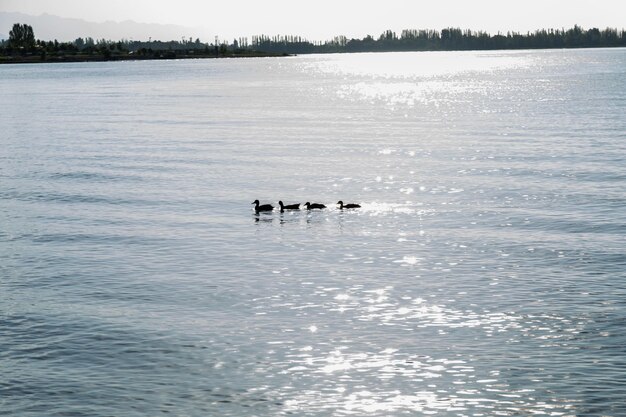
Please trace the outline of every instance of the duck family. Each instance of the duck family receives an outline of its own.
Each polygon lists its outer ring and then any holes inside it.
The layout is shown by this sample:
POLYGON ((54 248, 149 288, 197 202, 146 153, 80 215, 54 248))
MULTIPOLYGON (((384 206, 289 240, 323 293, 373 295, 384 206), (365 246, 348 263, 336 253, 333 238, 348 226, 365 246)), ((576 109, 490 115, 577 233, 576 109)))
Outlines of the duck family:
MULTIPOLYGON (((254 209, 256 213, 266 212, 270 212, 274 210, 274 206, 270 204, 260 204, 258 199, 251 203, 255 205, 254 209)), ((281 201, 278 202, 280 209, 281 213, 287 210, 300 210, 300 203, 286 205, 281 201)), ((304 203, 306 210, 319 210, 327 208, 327 206, 320 203, 315 203, 308 202, 304 203)), ((344 204, 341 200, 337 202, 340 210, 347 209, 355 209, 362 207, 358 204, 352 203, 344 204)))

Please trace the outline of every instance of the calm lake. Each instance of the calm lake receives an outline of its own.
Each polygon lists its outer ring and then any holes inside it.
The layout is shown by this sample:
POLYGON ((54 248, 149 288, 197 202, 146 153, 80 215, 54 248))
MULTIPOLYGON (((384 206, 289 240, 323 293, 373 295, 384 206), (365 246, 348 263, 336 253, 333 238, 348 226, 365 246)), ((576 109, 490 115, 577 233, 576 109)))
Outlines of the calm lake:
POLYGON ((423 416, 625 416, 626 408, 626 49, 392 53, 299 56, 278 58, 89 63, 0 66, 0 415, 13 416, 423 416), (253 214, 252 200, 265 204, 317 202, 327 204, 327 210, 253 214), (362 204, 358 210, 337 210, 336 201, 362 204))

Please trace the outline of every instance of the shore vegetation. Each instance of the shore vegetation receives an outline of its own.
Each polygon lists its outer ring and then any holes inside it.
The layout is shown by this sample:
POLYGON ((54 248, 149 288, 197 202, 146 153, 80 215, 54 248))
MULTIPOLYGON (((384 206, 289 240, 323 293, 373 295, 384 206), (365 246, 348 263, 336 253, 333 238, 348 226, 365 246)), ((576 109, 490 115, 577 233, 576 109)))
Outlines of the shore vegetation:
POLYGON ((132 60, 235 57, 277 56, 294 54, 408 51, 496 50, 513 49, 595 48, 600 47, 626 47, 626 33, 624 29, 606 28, 601 30, 597 28, 585 29, 577 25, 569 29, 543 29, 525 33, 512 32, 492 34, 481 31, 463 30, 459 28, 447 28, 440 30, 426 30, 406 29, 399 33, 388 30, 376 37, 369 35, 359 39, 338 36, 326 41, 310 41, 299 36, 285 35, 244 37, 228 41, 202 42, 199 38, 164 41, 150 39, 146 41, 93 39, 80 37, 70 42, 36 39, 32 27, 26 24, 15 23, 9 34, 9 39, 0 41, 0 63, 132 60))

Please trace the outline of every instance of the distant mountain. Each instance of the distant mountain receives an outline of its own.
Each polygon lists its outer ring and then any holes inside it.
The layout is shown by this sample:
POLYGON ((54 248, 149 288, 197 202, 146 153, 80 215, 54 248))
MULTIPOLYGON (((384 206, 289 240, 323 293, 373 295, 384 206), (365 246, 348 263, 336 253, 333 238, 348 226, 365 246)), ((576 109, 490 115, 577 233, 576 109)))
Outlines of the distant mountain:
POLYGON ((0 12, 0 39, 8 39, 8 34, 14 23, 23 23, 32 25, 36 39, 47 40, 72 41, 80 37, 91 37, 95 39, 119 40, 123 39, 144 40, 160 40, 164 41, 201 37, 200 30, 178 25, 150 24, 131 21, 115 22, 109 21, 102 23, 89 22, 81 19, 67 18, 45 14, 37 16, 11 12, 0 12))

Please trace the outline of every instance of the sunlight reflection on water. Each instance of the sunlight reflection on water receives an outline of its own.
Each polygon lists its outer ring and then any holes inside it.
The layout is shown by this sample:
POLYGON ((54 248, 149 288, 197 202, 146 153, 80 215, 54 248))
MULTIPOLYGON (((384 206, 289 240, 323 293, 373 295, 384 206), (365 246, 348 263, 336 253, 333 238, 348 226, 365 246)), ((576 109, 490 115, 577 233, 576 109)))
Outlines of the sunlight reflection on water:
MULTIPOLYGON (((285 372, 295 378, 299 376, 308 377, 319 373, 328 375, 331 379, 324 379, 323 390, 305 390, 285 403, 285 413, 296 412, 304 408, 314 411, 329 410, 349 414, 376 413, 419 412, 434 414, 441 412, 478 412, 490 413, 497 409, 505 409, 511 412, 531 412, 535 414, 552 413, 556 415, 574 415, 567 412, 575 408, 564 399, 551 404, 541 401, 533 402, 532 396, 533 389, 514 389, 498 379, 499 372, 494 371, 482 379, 478 379, 476 369, 464 360, 437 358, 422 355, 416 356, 408 355, 390 347, 379 352, 351 352, 347 346, 340 346, 322 356, 316 356, 313 347, 308 346, 295 355, 285 372), (396 380, 411 380, 413 385, 423 387, 408 392, 404 385, 395 385, 396 380), (372 379, 367 383, 365 378, 372 379)), ((440 308, 433 306, 413 310, 409 320, 417 318, 430 322, 435 326, 490 326, 503 320, 497 316, 480 321, 470 319, 462 323, 451 323, 460 318, 451 316, 440 308)), ((410 314, 400 309, 397 314, 410 314)), ((370 314, 366 321, 376 316, 370 314)))
POLYGON ((524 52, 508 52, 504 54, 497 52, 481 52, 471 51, 452 54, 440 52, 387 53, 383 55, 376 53, 359 53, 343 55, 330 55, 326 59, 309 63, 314 69, 342 76, 360 76, 376 78, 417 78, 449 75, 462 73, 483 72, 507 69, 522 69, 533 64, 528 58, 524 52))
MULTIPOLYGON (((587 325, 556 315, 521 315, 517 313, 495 312, 476 306, 462 310, 449 307, 442 303, 433 304, 425 298, 402 295, 391 286, 369 289, 357 284, 347 290, 341 287, 318 287, 313 293, 319 297, 319 301, 290 307, 310 318, 321 317, 329 313, 339 314, 349 323, 353 334, 333 340, 335 329, 312 325, 306 330, 317 335, 310 345, 288 347, 288 361, 279 365, 292 381, 316 381, 314 387, 302 387, 284 403, 284 413, 289 414, 305 409, 318 413, 326 410, 344 414, 421 412, 425 414, 464 412, 472 414, 502 412, 563 415, 570 416, 576 415, 575 401, 562 398, 554 401, 534 401, 533 388, 515 388, 500 378, 500 371, 476 368, 478 353, 466 357, 456 354, 447 356, 411 353, 417 346, 380 348, 374 351, 356 348, 353 338, 360 339, 360 329, 371 328, 367 323, 376 322, 381 328, 394 326, 409 332, 421 332, 424 339, 418 346, 428 346, 433 335, 450 333, 453 340, 482 339, 488 345, 489 339, 496 334, 510 334, 505 338, 512 347, 528 338, 535 340, 543 347, 547 339, 565 346, 587 325), (407 380, 411 380, 410 389, 406 385, 407 380)), ((414 265, 413 258, 408 258, 409 264, 414 265)), ((285 387, 286 393, 295 388, 285 387)))
POLYGON ((74 415, 217 415, 230 417, 291 415, 594 416, 624 416, 624 233, 625 227, 623 173, 625 51, 609 50, 475 52, 327 55, 258 59, 85 63, 2 68, 0 106, 6 120, 0 158, 0 284, 0 367, 7 383, 0 385, 0 413, 28 417, 74 415), (250 202, 257 198, 265 203, 323 202, 325 210, 254 213, 250 202), (362 205, 356 210, 338 210, 338 200, 362 205))

